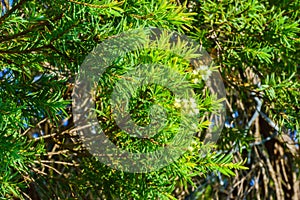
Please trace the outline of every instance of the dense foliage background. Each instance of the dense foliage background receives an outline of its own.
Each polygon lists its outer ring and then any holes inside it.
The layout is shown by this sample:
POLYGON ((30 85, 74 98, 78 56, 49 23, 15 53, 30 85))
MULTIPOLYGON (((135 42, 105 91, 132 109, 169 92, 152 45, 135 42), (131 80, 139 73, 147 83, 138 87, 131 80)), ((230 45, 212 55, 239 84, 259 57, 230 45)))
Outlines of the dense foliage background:
MULTIPOLYGON (((1 0, 0 33, 0 198, 5 199, 300 199, 299 144, 299 92, 300 34, 299 19, 300 1, 232 0, 212 1, 208 0, 198 1, 142 1, 88 0, 83 1, 67 0, 27 0, 11 1, 1 0), (195 135, 191 148, 174 163, 157 171, 146 173, 128 173, 114 170, 101 163, 82 146, 73 123, 71 97, 75 78, 84 59, 95 46, 105 40, 125 31, 145 27, 157 27, 185 34, 205 48, 214 59, 217 70, 221 73, 226 89, 227 114, 224 128, 217 144, 203 144, 201 136, 211 123, 205 114, 214 112, 219 103, 208 91, 202 80, 193 85, 195 91, 199 93, 197 100, 200 118, 199 123, 199 134, 195 135), (200 150, 205 150, 206 154, 199 154, 200 150)), ((99 113, 98 119, 104 125, 107 135, 121 147, 143 151, 143 145, 150 149, 165 143, 172 133, 172 126, 156 138, 141 142, 134 140, 123 133, 119 135, 110 116, 109 106, 105 101, 115 80, 138 62, 153 62, 167 64, 188 77, 194 69, 183 59, 167 51, 151 50, 131 53, 112 65, 106 74, 99 82, 99 89, 96 100, 99 113)), ((175 100, 170 93, 152 87, 140 89, 147 98, 136 96, 131 106, 139 108, 133 114, 141 125, 149 123, 147 116, 153 94, 157 94, 176 121, 176 109, 172 107, 175 100)))

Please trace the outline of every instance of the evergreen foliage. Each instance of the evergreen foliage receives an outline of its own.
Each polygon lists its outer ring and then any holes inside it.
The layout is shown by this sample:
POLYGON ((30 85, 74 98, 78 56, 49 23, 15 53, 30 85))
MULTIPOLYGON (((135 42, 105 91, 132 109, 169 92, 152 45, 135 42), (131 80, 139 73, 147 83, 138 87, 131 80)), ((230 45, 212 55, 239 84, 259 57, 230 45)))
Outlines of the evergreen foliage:
MULTIPOLYGON (((299 72, 300 54, 299 1, 237 0, 170 1, 162 0, 155 1, 79 0, 26 0, 10 1, 2 0, 0 4, 2 13, 0 21, 0 199, 202 199, 221 198, 254 199, 286 199, 300 197, 299 164, 299 121, 300 77, 299 72), (132 152, 151 152, 169 143, 178 133, 180 121, 180 110, 187 102, 175 98, 171 91, 155 84, 142 87, 128 98, 130 114, 135 123, 142 126, 149 124, 154 104, 160 104, 167 113, 168 121, 153 138, 134 138, 119 129, 114 121, 109 99, 117 81, 141 64, 155 63, 167 66, 184 77, 187 84, 193 89, 195 96, 187 107, 189 112, 197 115, 197 133, 185 153, 177 160, 159 170, 146 173, 130 173, 113 169, 102 163, 87 150, 80 139, 73 122, 71 94, 74 88, 75 79, 86 56, 101 42, 129 30, 155 27, 184 34, 196 41, 208 51, 217 67, 193 68, 188 61, 197 56, 196 51, 182 43, 172 46, 168 42, 171 36, 167 34, 155 44, 161 47, 133 51, 114 61, 99 80, 95 97, 97 117, 106 135, 117 145, 132 152), (203 142, 204 133, 212 123, 206 114, 217 113, 223 99, 219 100, 207 88, 205 81, 212 71, 220 71, 226 88, 227 115, 224 129, 217 144, 207 144, 203 142)), ((179 86, 183 80, 174 80, 179 86)))

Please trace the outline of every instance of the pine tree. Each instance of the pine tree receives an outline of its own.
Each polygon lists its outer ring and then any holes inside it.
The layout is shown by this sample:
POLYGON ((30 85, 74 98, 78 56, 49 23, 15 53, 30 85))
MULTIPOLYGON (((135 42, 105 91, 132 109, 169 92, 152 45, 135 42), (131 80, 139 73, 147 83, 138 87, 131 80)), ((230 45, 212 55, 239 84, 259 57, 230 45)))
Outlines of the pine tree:
POLYGON ((299 115, 299 32, 299 1, 250 1, 246 0, 234 1, 190 1, 191 11, 197 13, 194 29, 191 35, 201 41, 215 59, 223 78, 227 94, 227 119, 218 144, 221 152, 233 152, 236 159, 247 158, 247 174, 243 171, 237 172, 237 176, 229 179, 219 174, 211 174, 207 180, 203 180, 194 194, 202 197, 217 198, 226 198, 233 197, 237 199, 299 199, 300 195, 299 170, 299 115))
MULTIPOLYGON (((4 199, 18 198, 23 199, 181 199, 185 196, 202 199, 214 197, 214 193, 220 195, 231 195, 235 198, 290 198, 299 196, 297 152, 297 131, 299 127, 299 28, 299 2, 242 0, 236 1, 160 1, 74 0, 1 1, 0 36, 0 176, 0 196, 4 199), (136 49, 112 60, 100 77, 92 76, 97 84, 96 90, 93 95, 95 116, 107 138, 117 146, 132 153, 149 153, 172 144, 182 144, 191 131, 179 132, 182 123, 198 134, 193 134, 186 150, 179 158, 161 168, 143 173, 115 169, 102 162, 101 157, 92 155, 89 145, 82 140, 74 109, 74 99, 84 106, 84 100, 73 95, 78 86, 86 87, 77 83, 78 78, 85 75, 82 70, 99 46, 121 51, 140 43, 138 34, 135 41, 126 40, 126 33, 136 34, 141 32, 127 32, 133 30, 160 30, 158 41, 154 32, 154 39, 143 44, 148 48, 136 49), (224 129, 217 144, 204 143, 205 133, 217 122, 209 118, 210 114, 217 114, 225 101, 209 90, 206 80, 215 73, 220 73, 226 87, 227 99, 227 115, 224 129), (124 130, 132 130, 123 124, 121 128, 116 119, 127 119, 123 111, 128 108, 133 122, 140 126, 146 126, 152 123, 151 119, 157 119, 159 126, 165 118, 158 118, 162 115, 168 117, 155 136, 147 137, 131 136, 124 130), (130 76, 137 74, 141 77, 151 75, 169 86, 189 86, 192 90, 193 98, 176 98, 173 91, 157 84, 146 84, 136 90, 135 79, 130 76), (201 65, 196 58, 202 55, 192 43, 184 43, 187 38, 207 50, 213 59, 212 65, 201 65), (129 104, 124 107, 119 103, 126 100, 129 104), (165 81, 164 74, 168 74, 171 81, 165 81), (222 192, 226 186, 229 194, 222 192), (157 66, 168 66, 167 70, 157 66), (126 97, 128 90, 133 94, 126 97), (187 35, 178 38, 176 34, 187 35), (112 98, 113 92, 118 94, 112 98), (183 116, 198 116, 183 118, 183 116)), ((102 52, 113 54, 119 53, 98 48, 102 52)), ((107 54, 99 58, 106 62, 107 54)), ((188 97, 192 94, 183 93, 188 97)))

